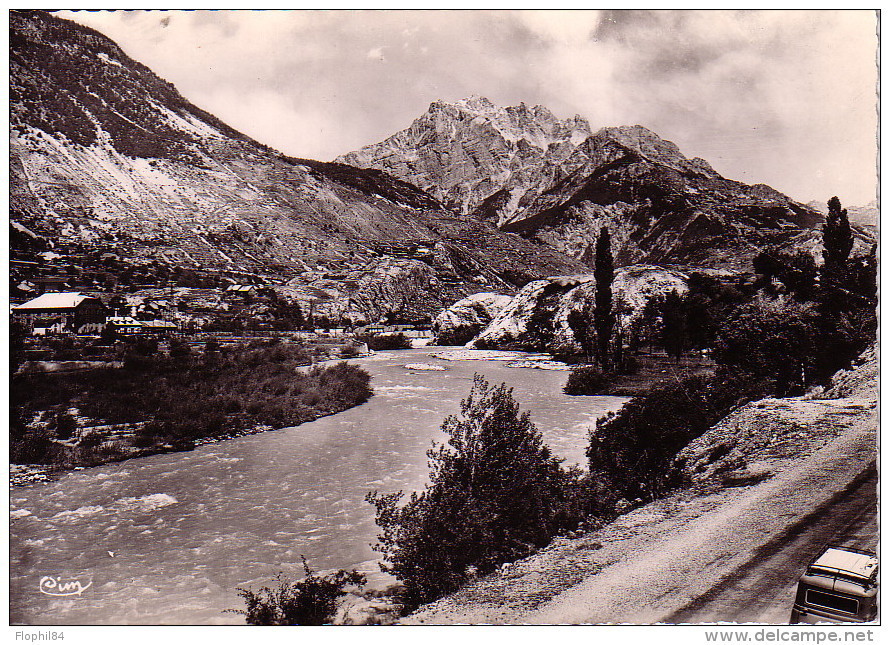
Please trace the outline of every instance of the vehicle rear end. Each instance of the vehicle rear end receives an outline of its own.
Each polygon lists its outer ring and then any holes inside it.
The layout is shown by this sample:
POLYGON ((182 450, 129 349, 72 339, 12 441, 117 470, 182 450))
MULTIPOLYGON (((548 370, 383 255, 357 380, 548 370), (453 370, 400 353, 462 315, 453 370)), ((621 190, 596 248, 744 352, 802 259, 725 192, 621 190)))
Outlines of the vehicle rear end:
POLYGON ((790 623, 862 623, 876 620, 878 611, 878 560, 874 553, 843 547, 829 546, 810 564, 800 579, 790 623))

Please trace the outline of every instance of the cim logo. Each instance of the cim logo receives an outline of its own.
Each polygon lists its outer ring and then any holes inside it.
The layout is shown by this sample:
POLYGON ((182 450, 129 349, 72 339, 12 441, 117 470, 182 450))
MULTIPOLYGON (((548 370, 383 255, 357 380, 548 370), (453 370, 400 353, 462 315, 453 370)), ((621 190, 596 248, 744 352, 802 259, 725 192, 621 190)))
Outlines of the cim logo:
POLYGON ((49 576, 45 576, 40 579, 39 586, 39 591, 44 594, 58 597, 65 596, 80 595, 92 585, 92 579, 84 585, 78 579, 49 576))

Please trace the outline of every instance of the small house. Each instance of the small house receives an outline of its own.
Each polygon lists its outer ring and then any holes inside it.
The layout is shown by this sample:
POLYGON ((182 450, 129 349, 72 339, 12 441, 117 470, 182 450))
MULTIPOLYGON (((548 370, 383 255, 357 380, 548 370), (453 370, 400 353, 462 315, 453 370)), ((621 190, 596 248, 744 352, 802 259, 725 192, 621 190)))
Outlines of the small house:
POLYGON ((233 284, 226 287, 225 291, 226 295, 237 296, 244 299, 249 299, 258 293, 258 288, 254 285, 233 284))
POLYGON ((134 335, 142 333, 143 329, 143 323, 129 316, 111 316, 106 319, 106 326, 119 335, 134 335))

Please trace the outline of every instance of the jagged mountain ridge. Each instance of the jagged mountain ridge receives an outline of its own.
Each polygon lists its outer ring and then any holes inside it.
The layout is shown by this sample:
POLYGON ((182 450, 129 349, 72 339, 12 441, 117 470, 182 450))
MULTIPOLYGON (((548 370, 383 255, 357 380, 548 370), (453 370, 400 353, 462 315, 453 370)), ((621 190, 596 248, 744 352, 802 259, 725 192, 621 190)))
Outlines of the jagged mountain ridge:
POLYGON ((378 170, 287 157, 238 132, 184 99, 177 91, 98 32, 40 11, 10 12, 11 211, 13 258, 51 248, 53 259, 102 249, 113 251, 129 263, 175 265, 249 279, 286 283, 296 295, 318 289, 337 299, 339 310, 361 309, 372 319, 405 307, 407 317, 427 315, 484 286, 510 292, 532 279, 579 269, 580 264, 546 246, 500 232, 490 224, 457 217, 434 198, 414 186, 378 170), (359 292, 370 281, 381 302, 359 292))
POLYGON ((648 263, 692 265, 733 269, 749 268, 751 258, 765 246, 812 247, 817 236, 814 229, 823 219, 821 214, 765 185, 748 185, 722 177, 705 160, 685 157, 676 145, 641 126, 604 127, 592 134, 589 124, 579 116, 561 122, 542 106, 498 108, 485 98, 474 97, 451 104, 437 101, 409 128, 381 142, 337 158, 361 168, 378 168, 415 184, 472 217, 498 223, 501 228, 550 245, 589 264, 599 227, 609 226, 619 264, 648 263))
POLYGON ((572 166, 571 154, 590 134, 590 125, 580 116, 561 121, 543 106, 527 107, 524 103, 514 107, 499 108, 483 97, 474 96, 451 104, 441 101, 433 102, 427 111, 408 128, 381 142, 338 157, 338 161, 362 168, 378 168, 411 182, 463 214, 491 217, 495 214, 485 199, 506 189, 505 201, 510 205, 498 209, 499 221, 509 220, 524 192, 521 187, 538 184, 547 185, 564 176, 557 174, 543 175, 548 170, 558 173, 572 166))

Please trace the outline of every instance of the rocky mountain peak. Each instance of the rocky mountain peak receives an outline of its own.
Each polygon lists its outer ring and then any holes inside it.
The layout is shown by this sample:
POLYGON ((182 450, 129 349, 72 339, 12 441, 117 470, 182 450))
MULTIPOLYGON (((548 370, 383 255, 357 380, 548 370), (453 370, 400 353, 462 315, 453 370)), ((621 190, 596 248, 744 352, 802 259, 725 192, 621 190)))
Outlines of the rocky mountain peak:
POLYGON ((459 100, 454 103, 455 106, 466 108, 468 110, 481 112, 496 111, 497 109, 495 105, 485 97, 477 95, 469 95, 471 96, 459 100))
POLYGON ((705 160, 699 158, 687 159, 676 144, 662 138, 654 132, 641 125, 630 126, 608 127, 600 130, 593 136, 599 141, 609 140, 635 151, 651 162, 657 163, 684 172, 698 173, 711 178, 722 178, 705 160))
POLYGON ((615 256, 620 263, 675 263, 727 268, 749 268, 751 257, 767 245, 812 247, 813 229, 823 217, 817 212, 764 185, 750 186, 724 178, 703 159, 686 157, 677 145, 642 125, 606 126, 592 133, 589 123, 579 115, 561 120, 543 106, 497 106, 483 97, 471 97, 452 103, 439 102, 409 128, 380 143, 340 157, 343 162, 363 168, 378 168, 416 185, 465 216, 497 223, 500 228, 550 245, 585 262, 592 262, 596 234, 603 225, 612 231, 615 256))
POLYGON ((484 97, 474 95, 451 103, 439 100, 430 104, 429 109, 408 128, 383 141, 339 157, 337 161, 363 168, 378 168, 411 182, 463 214, 474 213, 489 198, 507 187, 512 212, 524 193, 514 189, 516 185, 523 185, 534 179, 545 165, 560 163, 573 153, 591 134, 589 123, 578 115, 568 119, 559 119, 546 107, 539 105, 531 107, 524 103, 501 108, 484 97))

